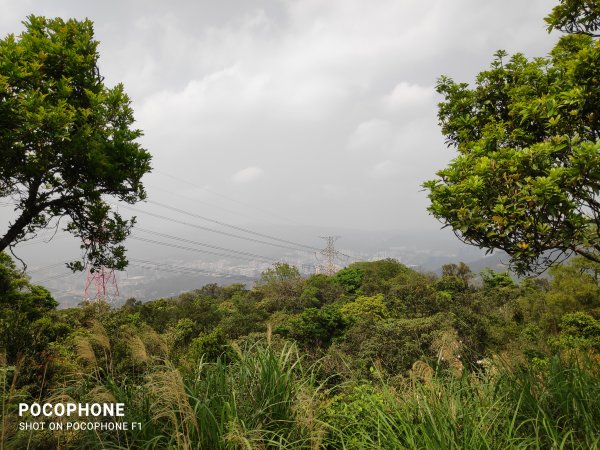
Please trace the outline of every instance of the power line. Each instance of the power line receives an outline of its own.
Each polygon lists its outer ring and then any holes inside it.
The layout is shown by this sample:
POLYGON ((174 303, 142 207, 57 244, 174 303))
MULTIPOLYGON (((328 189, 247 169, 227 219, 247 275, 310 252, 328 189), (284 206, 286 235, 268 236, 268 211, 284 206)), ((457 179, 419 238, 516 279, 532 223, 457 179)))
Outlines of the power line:
POLYGON ((152 263, 130 263, 129 266, 138 268, 152 270, 158 272, 164 272, 177 274, 182 275, 210 275, 207 273, 201 272, 199 271, 195 272, 186 270, 174 269, 167 267, 160 267, 152 263))
POLYGON ((209 276, 231 277, 235 277, 235 274, 203 270, 185 266, 180 266, 164 263, 157 263, 152 261, 130 258, 129 260, 134 263, 132 266, 137 267, 148 268, 157 270, 162 271, 167 271, 176 273, 187 274, 197 274, 209 276), (142 265, 151 265, 156 267, 146 267, 142 265))
POLYGON ((150 185, 148 190, 159 190, 167 193, 172 196, 176 196, 191 202, 204 204, 214 208, 217 208, 228 213, 247 218, 254 218, 248 214, 226 208, 220 205, 214 204, 179 193, 171 191, 155 185, 151 186, 150 185))
MULTIPOLYGON (((148 203, 186 215, 203 220, 246 233, 301 248, 290 247, 232 234, 202 226, 180 221, 153 213, 141 210, 130 205, 123 204, 119 205, 112 204, 112 206, 121 207, 131 210, 135 212, 139 212, 173 222, 195 227, 207 231, 221 234, 240 239, 243 239, 267 245, 299 251, 303 251, 311 253, 315 251, 321 251, 318 248, 288 240, 269 235, 264 233, 260 233, 249 229, 199 215, 194 213, 155 201, 148 200, 148 203)), ((195 185, 184 180, 179 180, 190 184, 195 185)), ((173 178, 171 175, 163 174, 173 178)))
MULTIPOLYGON (((181 224, 206 231, 248 241, 291 250, 313 253, 312 251, 307 250, 299 248, 270 242, 248 237, 226 232, 212 228, 206 227, 188 222, 178 220, 154 213, 139 210, 137 211, 145 214, 175 223, 181 224)), ((140 229, 138 226, 136 229, 140 229)))
POLYGON ((259 210, 272 216, 286 221, 295 225, 299 225, 296 222, 284 216, 272 212, 263 208, 258 207, 241 201, 219 193, 203 186, 200 186, 187 180, 168 174, 162 171, 154 171, 157 173, 185 184, 187 184, 199 189, 205 190, 205 191, 233 202, 254 209, 259 210))
POLYGON ((60 235, 56 237, 54 236, 38 236, 27 241, 22 243, 16 244, 20 247, 42 244, 42 243, 47 244, 52 241, 61 240, 66 238, 70 236, 67 234, 63 234, 65 235, 60 235), (35 239, 38 238, 40 239, 35 239))
MULTIPOLYGON (((175 219, 159 214, 146 211, 127 205, 118 205, 118 207, 123 207, 137 213, 141 213, 175 223, 227 236, 282 248, 312 253, 315 251, 319 251, 319 249, 290 241, 255 232, 233 225, 227 224, 190 213, 179 209, 177 212, 217 223, 221 225, 236 229, 248 233, 296 246, 294 247, 286 246, 279 244, 272 243, 230 233, 212 228, 175 219), (308 251, 304 249, 296 247, 304 247, 313 251, 308 251)), ((167 208, 176 210, 178 209, 169 207, 167 208)))
POLYGON ((79 275, 75 273, 66 273, 68 274, 63 274, 57 275, 42 279, 43 280, 37 280, 33 281, 33 283, 38 284, 46 282, 71 276, 75 275, 79 275))
POLYGON ((267 259, 263 259, 262 257, 253 259, 242 256, 237 256, 229 254, 218 253, 194 248, 186 247, 175 244, 167 243, 135 236, 130 236, 129 239, 131 239, 154 244, 159 245, 190 251, 209 254, 219 256, 230 258, 234 257, 245 260, 249 261, 253 261, 256 259, 261 259, 267 262, 273 262, 273 260, 267 259))
POLYGON ((67 290, 58 288, 48 287, 48 290, 55 295, 57 295, 53 293, 59 292, 57 293, 62 293, 61 296, 64 297, 68 295, 68 296, 75 297, 81 297, 81 293, 79 292, 75 293, 72 291, 67 290))
POLYGON ((220 250, 251 257, 264 259, 269 261, 269 258, 264 256, 248 252, 234 250, 210 244, 200 242, 166 234, 149 230, 142 228, 137 228, 137 230, 156 236, 162 237, 182 242, 191 244, 210 248, 220 250))
MULTIPOLYGON (((244 227, 238 226, 197 214, 156 201, 149 200, 148 203, 176 212, 246 233, 290 245, 284 245, 230 233, 196 224, 175 219, 158 214, 138 209, 128 205, 111 205, 121 207, 164 220, 239 239, 296 251, 301 251, 313 254, 317 251, 327 257, 327 272, 335 272, 334 256, 351 257, 334 249, 333 242, 337 237, 330 236, 323 239, 333 239, 333 241, 328 241, 327 246, 324 250, 318 248, 254 231, 244 227)), ((264 256, 235 250, 182 238, 141 228, 137 228, 142 232, 186 243, 224 251, 243 256, 249 256, 253 258, 271 262, 272 260, 264 256)), ((191 248, 140 237, 134 235, 130 239, 186 250, 227 257, 232 257, 232 255, 191 248)), ((166 176, 191 185, 240 204, 244 203, 215 192, 182 179, 163 173, 166 176)), ((22 245, 33 245, 40 242, 30 242, 22 245)), ((58 236, 54 239, 61 239, 67 236, 58 236)), ((0 204, 13 205, 9 203, 0 202, 0 204)), ((237 258, 249 260, 250 259, 237 257, 237 258)))
MULTIPOLYGON (((137 267, 147 269, 147 268, 155 270, 171 272, 172 273, 188 274, 190 275, 197 274, 209 276, 230 277, 240 276, 235 274, 203 270, 191 267, 173 265, 164 263, 159 263, 141 259, 129 258, 130 263, 129 266, 137 267), (154 266, 155 267, 146 267, 149 265, 154 266)), ((34 284, 38 284, 46 282, 60 279, 75 275, 78 275, 75 273, 67 273, 50 276, 39 280, 33 281, 34 284)), ((45 269, 62 265, 65 263, 59 262, 36 269, 35 271, 39 271, 45 269)), ((55 291, 61 291, 65 293, 72 293, 63 289, 50 288, 55 291)))
POLYGON ((66 264, 63 262, 58 262, 60 263, 56 263, 40 267, 36 268, 32 270, 28 270, 27 273, 30 273, 41 272, 51 268, 60 266, 66 264))
POLYGON ((278 238, 273 236, 253 231, 246 228, 230 224, 193 213, 158 202, 150 200, 148 200, 148 204, 149 203, 174 211, 193 217, 208 221, 219 225, 227 227, 254 235, 289 244, 294 245, 300 247, 307 248, 311 250, 318 250, 317 248, 287 240, 278 238))

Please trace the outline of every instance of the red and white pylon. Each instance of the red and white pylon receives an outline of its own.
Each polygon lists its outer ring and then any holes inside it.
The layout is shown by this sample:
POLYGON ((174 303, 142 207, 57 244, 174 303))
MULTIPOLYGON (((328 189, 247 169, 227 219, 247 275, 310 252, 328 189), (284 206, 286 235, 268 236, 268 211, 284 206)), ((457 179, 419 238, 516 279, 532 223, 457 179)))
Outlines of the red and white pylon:
POLYGON ((88 268, 87 271, 84 292, 84 300, 89 301, 94 301, 98 302, 103 301, 113 304, 119 295, 118 285, 114 269, 108 269, 103 266, 99 268, 88 268), (94 291, 94 285, 95 287, 95 294, 94 291))

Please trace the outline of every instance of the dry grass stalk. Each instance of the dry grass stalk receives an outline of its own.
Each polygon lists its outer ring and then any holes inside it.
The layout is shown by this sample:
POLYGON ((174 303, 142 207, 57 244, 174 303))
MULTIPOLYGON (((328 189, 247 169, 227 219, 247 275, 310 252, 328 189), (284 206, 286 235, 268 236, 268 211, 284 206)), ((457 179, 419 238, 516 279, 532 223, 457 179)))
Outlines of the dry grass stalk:
POLYGON ((166 420, 170 421, 177 432, 176 439, 179 448, 187 449, 192 447, 190 438, 192 430, 197 431, 196 417, 194 411, 189 402, 182 376, 178 370, 173 368, 157 371, 150 375, 147 385, 148 390, 153 400, 151 407, 152 420, 155 422, 166 420))
POLYGON ((127 337, 127 338, 133 361, 138 364, 146 363, 149 359, 144 342, 142 340, 138 335, 131 335, 127 337))
POLYGON ((90 390, 87 396, 90 403, 116 403, 117 401, 113 394, 106 387, 99 385, 90 390))
POLYGON ((242 350, 238 342, 232 341, 229 344, 229 345, 234 351, 240 360, 244 357, 242 350))
POLYGON ((457 331, 453 329, 448 329, 439 334, 437 338, 432 342, 431 348, 438 354, 438 363, 441 361, 447 361, 452 374, 456 376, 461 376, 464 367, 460 359, 460 352, 462 348, 462 344, 459 339, 457 331))
POLYGON ((91 364, 95 365, 97 361, 95 353, 92 346, 90 342, 86 337, 81 335, 77 335, 74 340, 75 345, 76 349, 76 353, 77 357, 91 364))
POLYGON ((429 382, 433 378, 434 372, 433 368, 428 364, 420 360, 416 360, 413 364, 410 371, 410 376, 414 381, 419 380, 425 382, 429 382))
POLYGON ((90 334, 89 337, 91 343, 99 345, 105 350, 110 350, 110 340, 105 328, 98 320, 93 320, 89 322, 88 330, 90 334))
POLYGON ((150 356, 166 357, 168 354, 169 348, 167 343, 164 338, 159 335, 155 330, 150 327, 148 327, 142 331, 141 337, 144 343, 147 354, 150 356))
POLYGON ((265 447, 257 444, 256 446, 256 442, 260 442, 262 437, 257 430, 251 431, 245 429, 243 425, 242 426, 236 417, 228 425, 228 432, 224 437, 224 441, 234 444, 236 448, 251 450, 259 450, 265 447))
POLYGON ((310 443, 311 449, 317 449, 321 448, 326 429, 321 421, 317 420, 317 413, 320 403, 315 394, 311 395, 311 393, 304 387, 297 392, 292 407, 293 413, 297 423, 303 428, 309 431, 310 437, 310 443))

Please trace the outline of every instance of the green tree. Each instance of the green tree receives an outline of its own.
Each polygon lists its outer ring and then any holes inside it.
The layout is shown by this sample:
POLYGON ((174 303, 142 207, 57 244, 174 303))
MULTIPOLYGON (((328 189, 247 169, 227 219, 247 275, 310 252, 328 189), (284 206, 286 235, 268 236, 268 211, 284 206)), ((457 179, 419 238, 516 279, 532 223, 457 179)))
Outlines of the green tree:
POLYGON ((401 373, 408 369, 418 359, 430 354, 430 348, 436 334, 440 330, 448 328, 448 318, 441 314, 418 318, 402 319, 389 318, 370 322, 357 322, 345 333, 340 345, 341 349, 367 367, 371 366, 375 361, 379 361, 384 369, 392 375, 401 373))
MULTIPOLYGON (((445 77, 440 78, 436 90, 446 98, 440 103, 438 117, 448 145, 458 149, 458 155, 448 167, 438 172, 438 178, 424 183, 431 201, 429 211, 457 234, 464 242, 488 249, 502 249, 510 255, 513 268, 520 273, 542 270, 570 253, 576 253, 594 261, 600 261, 600 203, 597 198, 600 188, 600 81, 600 46, 593 36, 583 33, 563 35, 548 57, 529 60, 519 53, 508 58, 504 51, 497 52, 489 70, 479 73, 473 88, 445 77)), ((551 27, 567 31, 594 30, 597 24, 600 7, 597 1, 584 2, 562 1, 547 19, 551 27), (569 20, 575 20, 575 25, 568 25, 569 20)))
POLYGON ((369 322, 385 319, 389 317, 389 312, 382 294, 378 294, 370 297, 366 296, 360 296, 355 300, 345 304, 341 307, 340 311, 344 319, 349 322, 353 322, 361 320, 369 322))
POLYGON ((413 271, 395 259, 387 258, 388 259, 368 262, 360 262, 354 263, 348 268, 351 269, 357 268, 360 274, 360 286, 356 291, 357 294, 371 296, 380 293, 386 294, 390 288, 393 280, 398 277, 410 276, 415 271, 413 271))
POLYGON ((550 273, 553 277, 551 282, 552 292, 552 296, 558 296, 564 298, 566 303, 571 303, 576 310, 600 308, 600 264, 589 261, 582 258, 572 258, 568 263, 551 269, 550 273))
MULTIPOLYGON (((132 204, 146 197, 141 177, 150 170, 150 154, 135 141, 142 133, 131 127, 134 121, 129 99, 120 84, 112 88, 106 87, 98 69, 98 41, 94 40, 92 22, 44 18, 31 15, 24 23, 26 29, 17 37, 11 34, 0 41, 0 197, 8 197, 14 201, 18 216, 0 239, 0 252, 32 237, 37 231, 56 224, 65 216, 70 220, 65 229, 82 240, 87 260, 93 265, 121 268, 126 265, 122 243, 135 220, 124 220, 105 200, 110 197, 132 204)), ((71 264, 72 268, 82 269, 81 262, 71 264)))
POLYGON ((483 284, 484 289, 511 288, 515 287, 515 283, 507 272, 496 272, 493 270, 488 268, 483 270, 480 274, 483 284))
POLYGON ((193 363, 197 364, 198 361, 202 359, 207 362, 213 362, 220 358, 225 361, 231 361, 235 359, 235 353, 231 347, 228 344, 227 338, 223 330, 219 326, 209 333, 205 333, 193 339, 190 346, 188 353, 193 363))
POLYGON ((264 297, 263 304, 269 312, 280 310, 298 311, 302 310, 303 306, 299 301, 303 289, 304 281, 297 268, 286 263, 274 263, 272 268, 269 268, 260 274, 261 276, 256 285, 257 291, 264 297))
POLYGON ((435 286, 437 290, 447 292, 451 294, 466 291, 469 287, 469 282, 474 276, 474 275, 468 266, 463 261, 458 264, 446 264, 442 266, 442 277, 436 281, 435 286))
POLYGON ((220 326, 222 327, 224 332, 231 338, 235 339, 253 332, 265 331, 265 324, 264 322, 268 315, 259 299, 260 297, 251 292, 247 293, 236 293, 229 302, 232 308, 225 314, 220 326))
POLYGON ((525 295, 519 303, 526 321, 535 323, 551 334, 558 333, 562 316, 569 313, 584 312, 598 317, 600 312, 600 287, 597 275, 600 265, 583 258, 571 258, 568 263, 550 268, 552 278, 547 288, 541 293, 544 295, 525 295))
POLYGON ((354 265, 344 268, 337 272, 333 278, 334 281, 345 289, 348 293, 352 294, 357 292, 361 285, 363 281, 364 277, 364 271, 354 265))
POLYGON ((560 0, 560 4, 554 8, 550 15, 545 20, 548 25, 548 31, 554 29, 558 29, 564 32, 570 33, 585 34, 598 37, 600 28, 600 0, 560 0))
POLYGON ((341 336, 347 327, 347 323, 344 319, 337 305, 327 305, 321 309, 315 308, 306 308, 293 322, 289 334, 300 343, 308 347, 328 347, 332 342, 334 338, 341 336))
POLYGON ((580 311, 575 313, 565 314, 561 319, 561 331, 559 337, 554 339, 554 343, 562 347, 581 348, 594 348, 600 351, 600 322, 588 314, 580 311))
POLYGON ((18 270, 9 256, 4 253, 0 253, 0 355, 5 355, 8 363, 13 365, 20 358, 27 355, 34 359, 44 358, 42 353, 46 351, 49 343, 54 341, 68 333, 69 327, 51 315, 59 304, 44 287, 30 284, 28 279, 18 270))
POLYGON ((450 263, 452 264, 446 264, 442 266, 442 276, 452 277, 456 277, 462 281, 467 285, 469 281, 474 275, 468 265, 463 262, 459 262, 458 264, 450 263))

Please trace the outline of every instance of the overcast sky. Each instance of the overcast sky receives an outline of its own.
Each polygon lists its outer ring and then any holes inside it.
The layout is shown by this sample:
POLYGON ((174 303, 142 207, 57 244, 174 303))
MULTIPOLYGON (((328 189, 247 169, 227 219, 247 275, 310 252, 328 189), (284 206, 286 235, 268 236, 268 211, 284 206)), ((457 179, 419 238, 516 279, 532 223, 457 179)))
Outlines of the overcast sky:
POLYGON ((435 230, 441 226, 426 213, 427 200, 419 185, 449 161, 453 154, 445 147, 437 125, 435 83, 442 73, 462 81, 471 81, 477 72, 487 67, 495 50, 522 51, 528 56, 546 55, 557 36, 547 34, 542 20, 556 2, 545 0, 325 0, 111 1, 1 1, 0 35, 22 30, 21 21, 29 14, 93 19, 99 45, 101 73, 109 86, 122 81, 132 100, 138 127, 144 131, 143 144, 152 153, 155 172, 146 179, 150 198, 216 218, 261 223, 288 222, 321 226, 335 233, 336 228, 435 230))

